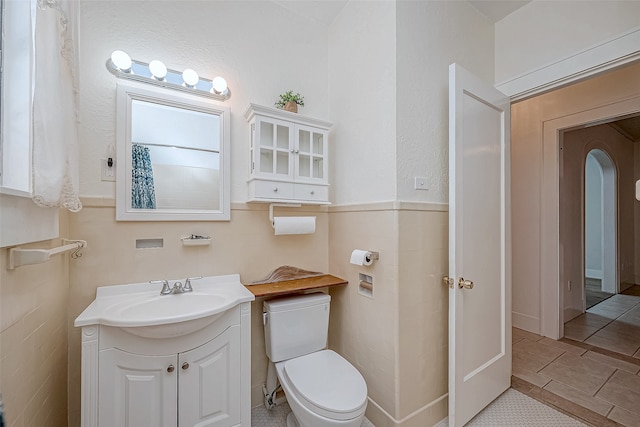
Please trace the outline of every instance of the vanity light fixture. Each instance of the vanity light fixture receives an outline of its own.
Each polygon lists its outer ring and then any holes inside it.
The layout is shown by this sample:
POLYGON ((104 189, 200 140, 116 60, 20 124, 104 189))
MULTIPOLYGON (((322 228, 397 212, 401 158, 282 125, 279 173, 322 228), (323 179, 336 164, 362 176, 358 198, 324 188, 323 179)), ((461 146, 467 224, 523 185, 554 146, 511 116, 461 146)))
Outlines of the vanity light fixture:
POLYGON ((199 77, 197 73, 197 72, 190 68, 183 71, 182 76, 185 85, 190 88, 195 88, 196 86, 199 81, 199 77))
POLYGON ((211 88, 212 93, 221 94, 223 94, 228 91, 228 88, 227 83, 225 79, 221 77, 215 77, 212 81, 212 90, 211 88))
POLYGON ((123 78, 173 89, 212 98, 220 101, 224 101, 230 98, 231 94, 225 79, 221 77, 216 77, 212 80, 200 77, 193 69, 188 68, 181 72, 169 69, 160 60, 153 60, 149 63, 133 60, 125 51, 115 50, 105 64, 107 69, 118 78, 123 78))
POLYGON ((167 73, 167 67, 161 61, 157 60, 152 60, 149 64, 149 69, 152 75, 156 80, 163 81, 165 80, 167 73))
POLYGON ((115 50, 117 51, 112 52, 110 59, 113 66, 120 71, 124 73, 131 73, 132 61, 129 55, 123 51, 119 50, 115 50))

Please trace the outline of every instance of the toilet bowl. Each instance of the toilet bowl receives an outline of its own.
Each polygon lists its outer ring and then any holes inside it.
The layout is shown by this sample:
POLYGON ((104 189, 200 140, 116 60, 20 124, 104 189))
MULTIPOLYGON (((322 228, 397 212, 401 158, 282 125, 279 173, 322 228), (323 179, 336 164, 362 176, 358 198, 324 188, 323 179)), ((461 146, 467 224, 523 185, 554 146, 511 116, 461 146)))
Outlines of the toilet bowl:
POLYGON ((364 379, 358 370, 345 359, 334 351, 326 349, 328 326, 330 296, 322 293, 317 293, 265 301, 263 317, 267 355, 270 360, 265 397, 275 394, 275 376, 281 385, 292 412, 287 418, 287 427, 359 427, 363 420, 367 404, 367 387, 364 379), (273 385, 268 382, 273 376, 273 385))
POLYGON ((362 375, 347 361, 336 353, 330 350, 325 350, 285 361, 276 363, 277 374, 292 412, 300 426, 305 427, 335 426, 350 427, 359 427, 363 420, 367 402, 367 387, 362 375))

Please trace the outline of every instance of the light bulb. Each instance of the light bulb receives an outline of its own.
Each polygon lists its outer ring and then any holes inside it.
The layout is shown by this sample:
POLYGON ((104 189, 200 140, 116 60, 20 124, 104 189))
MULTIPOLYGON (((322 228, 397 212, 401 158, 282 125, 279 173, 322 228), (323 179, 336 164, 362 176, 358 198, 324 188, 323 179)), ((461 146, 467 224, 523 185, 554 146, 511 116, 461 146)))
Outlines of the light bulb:
POLYGON ((167 74, 167 68, 161 61, 157 60, 152 60, 149 64, 149 69, 152 75, 155 79, 160 81, 164 80, 167 74))
POLYGON ((198 82, 199 81, 199 77, 197 73, 193 70, 191 69, 187 69, 183 71, 182 75, 184 82, 187 87, 194 88, 198 82))
POLYGON ((111 60, 114 66, 121 71, 127 73, 131 72, 132 61, 129 55, 123 51, 117 50, 111 53, 111 60))
POLYGON ((215 77, 212 81, 212 92, 218 94, 222 94, 226 92, 228 87, 225 79, 221 77, 215 77))

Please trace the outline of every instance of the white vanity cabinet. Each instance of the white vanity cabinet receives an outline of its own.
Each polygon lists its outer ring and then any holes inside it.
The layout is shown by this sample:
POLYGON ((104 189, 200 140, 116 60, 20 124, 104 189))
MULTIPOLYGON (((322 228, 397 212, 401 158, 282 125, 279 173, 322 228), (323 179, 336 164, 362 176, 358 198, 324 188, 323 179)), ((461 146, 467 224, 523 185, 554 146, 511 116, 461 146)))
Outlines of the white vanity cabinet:
POLYGON ((328 134, 331 123, 282 110, 250 104, 245 113, 251 129, 251 139, 250 143, 251 159, 249 187, 249 201, 278 202, 288 202, 310 204, 328 204, 328 134))
POLYGON ((228 329, 215 339, 204 345, 179 355, 178 359, 179 375, 178 387, 179 403, 179 426, 205 425, 218 427, 240 424, 241 419, 240 406, 241 397, 240 382, 241 373, 240 358, 240 339, 239 326, 235 325, 228 329))
POLYGON ((82 426, 150 426, 175 427, 210 426, 217 427, 250 426, 250 303, 246 302, 211 318, 209 324, 194 332, 174 337, 158 337, 158 326, 129 328, 100 325, 84 326, 82 330, 83 343, 82 366, 83 407, 82 426))

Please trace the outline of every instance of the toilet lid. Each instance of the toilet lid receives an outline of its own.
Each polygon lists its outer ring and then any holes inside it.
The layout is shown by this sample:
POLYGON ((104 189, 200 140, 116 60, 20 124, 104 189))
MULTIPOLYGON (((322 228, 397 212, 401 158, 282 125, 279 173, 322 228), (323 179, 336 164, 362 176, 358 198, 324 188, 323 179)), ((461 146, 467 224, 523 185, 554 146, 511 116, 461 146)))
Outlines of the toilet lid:
POLYGON ((367 387, 362 375, 346 360, 336 353, 330 350, 323 350, 284 362, 284 371, 290 383, 301 397, 320 408, 333 413, 347 413, 356 411, 365 404, 367 395, 367 387))

